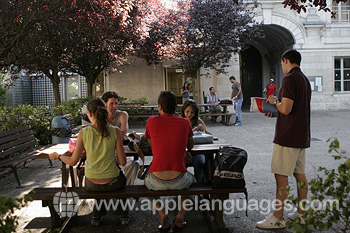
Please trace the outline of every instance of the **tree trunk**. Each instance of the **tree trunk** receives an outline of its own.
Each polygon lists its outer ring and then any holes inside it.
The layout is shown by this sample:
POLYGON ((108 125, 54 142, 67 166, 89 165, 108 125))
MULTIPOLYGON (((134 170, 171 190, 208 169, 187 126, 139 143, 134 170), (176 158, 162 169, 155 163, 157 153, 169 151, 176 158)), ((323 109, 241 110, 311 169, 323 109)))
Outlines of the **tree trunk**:
POLYGON ((92 81, 90 79, 86 79, 88 90, 88 96, 92 96, 92 90, 94 82, 90 82, 92 81))
POLYGON ((53 90, 55 101, 55 106, 59 106, 61 102, 59 88, 60 79, 58 74, 58 70, 53 70, 53 72, 50 76, 50 74, 45 74, 50 78, 52 85, 53 83, 53 90))

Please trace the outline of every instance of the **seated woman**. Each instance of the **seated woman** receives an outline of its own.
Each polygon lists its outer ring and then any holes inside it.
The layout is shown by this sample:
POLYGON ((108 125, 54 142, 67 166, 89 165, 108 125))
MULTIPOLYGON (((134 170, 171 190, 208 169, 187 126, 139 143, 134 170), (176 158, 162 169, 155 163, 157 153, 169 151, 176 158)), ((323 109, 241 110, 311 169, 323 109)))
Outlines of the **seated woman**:
MULTIPOLYGON (((111 191, 119 189, 125 186, 125 177, 117 166, 115 154, 117 154, 118 161, 122 165, 126 165, 126 158, 122 143, 122 138, 120 130, 112 126, 108 126, 108 113, 106 109, 105 104, 100 98, 92 98, 88 103, 87 107, 89 120, 91 121, 92 125, 80 130, 77 141, 77 146, 71 157, 59 155, 55 152, 49 155, 50 159, 53 160, 58 159, 67 164, 73 166, 78 162, 83 151, 85 148, 87 165, 85 169, 85 188, 91 191, 111 191)), ((91 224, 94 226, 98 226, 103 217, 107 212, 104 204, 98 211, 94 205, 94 215, 91 224)))
MULTIPOLYGON (((199 118, 199 109, 195 101, 190 99, 190 100, 185 101, 182 108, 181 109, 181 116, 188 119, 190 122, 193 130, 201 131, 205 131, 206 132, 204 133, 211 134, 207 129, 207 127, 203 121, 199 118)), ((205 155, 203 154, 195 154, 197 155, 192 155, 192 164, 194 168, 194 175, 198 183, 204 183, 205 163, 205 155)))

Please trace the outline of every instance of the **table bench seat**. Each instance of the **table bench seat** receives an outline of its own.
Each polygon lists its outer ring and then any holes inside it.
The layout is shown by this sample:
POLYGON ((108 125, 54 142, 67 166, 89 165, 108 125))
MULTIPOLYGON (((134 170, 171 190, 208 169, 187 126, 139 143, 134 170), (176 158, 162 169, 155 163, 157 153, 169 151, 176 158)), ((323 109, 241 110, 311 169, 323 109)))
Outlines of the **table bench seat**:
MULTIPOLYGON (((184 196, 189 195, 210 195, 210 199, 216 200, 218 199, 222 201, 229 199, 229 193, 244 193, 247 201, 248 196, 246 188, 234 189, 215 189, 208 185, 195 185, 186 190, 175 190, 157 191, 149 190, 143 185, 132 185, 126 186, 122 189, 108 192, 95 192, 89 191, 82 187, 67 188, 67 192, 74 192, 78 194, 80 200, 83 199, 92 199, 133 198, 137 199, 141 197, 177 196, 178 195, 184 196)), ((42 207, 49 207, 51 215, 51 227, 54 228, 59 227, 63 221, 54 210, 53 199, 56 193, 66 191, 61 188, 54 188, 48 187, 46 188, 36 188, 32 190, 30 194, 34 200, 42 200, 42 207)), ((215 209, 207 212, 207 219, 210 220, 210 226, 214 232, 228 232, 223 220, 223 208, 216 203, 215 209)))

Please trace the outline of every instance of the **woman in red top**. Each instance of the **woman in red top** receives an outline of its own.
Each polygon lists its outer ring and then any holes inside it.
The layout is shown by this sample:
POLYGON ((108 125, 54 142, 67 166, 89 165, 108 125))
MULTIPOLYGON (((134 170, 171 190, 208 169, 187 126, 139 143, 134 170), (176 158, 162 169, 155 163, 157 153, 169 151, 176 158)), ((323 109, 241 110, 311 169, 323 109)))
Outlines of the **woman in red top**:
POLYGON ((265 95, 266 93, 266 98, 267 98, 272 95, 273 97, 274 93, 274 91, 275 89, 278 97, 278 91, 276 86, 273 82, 275 81, 272 79, 270 79, 270 83, 266 85, 266 91, 265 95))

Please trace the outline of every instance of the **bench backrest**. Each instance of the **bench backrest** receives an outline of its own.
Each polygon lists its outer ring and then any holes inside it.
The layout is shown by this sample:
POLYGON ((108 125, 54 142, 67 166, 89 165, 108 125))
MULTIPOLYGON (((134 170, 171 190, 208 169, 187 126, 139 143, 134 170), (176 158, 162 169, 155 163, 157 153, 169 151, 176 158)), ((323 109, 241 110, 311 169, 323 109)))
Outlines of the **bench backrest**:
POLYGON ((68 119, 70 126, 71 129, 73 129, 77 127, 77 125, 72 115, 71 114, 67 114, 63 116, 66 117, 68 119))
POLYGON ((0 132, 0 159, 6 158, 8 156, 14 153, 29 149, 29 148, 34 146, 38 143, 32 131, 30 126, 25 126, 19 128, 13 129, 8 131, 0 132))

